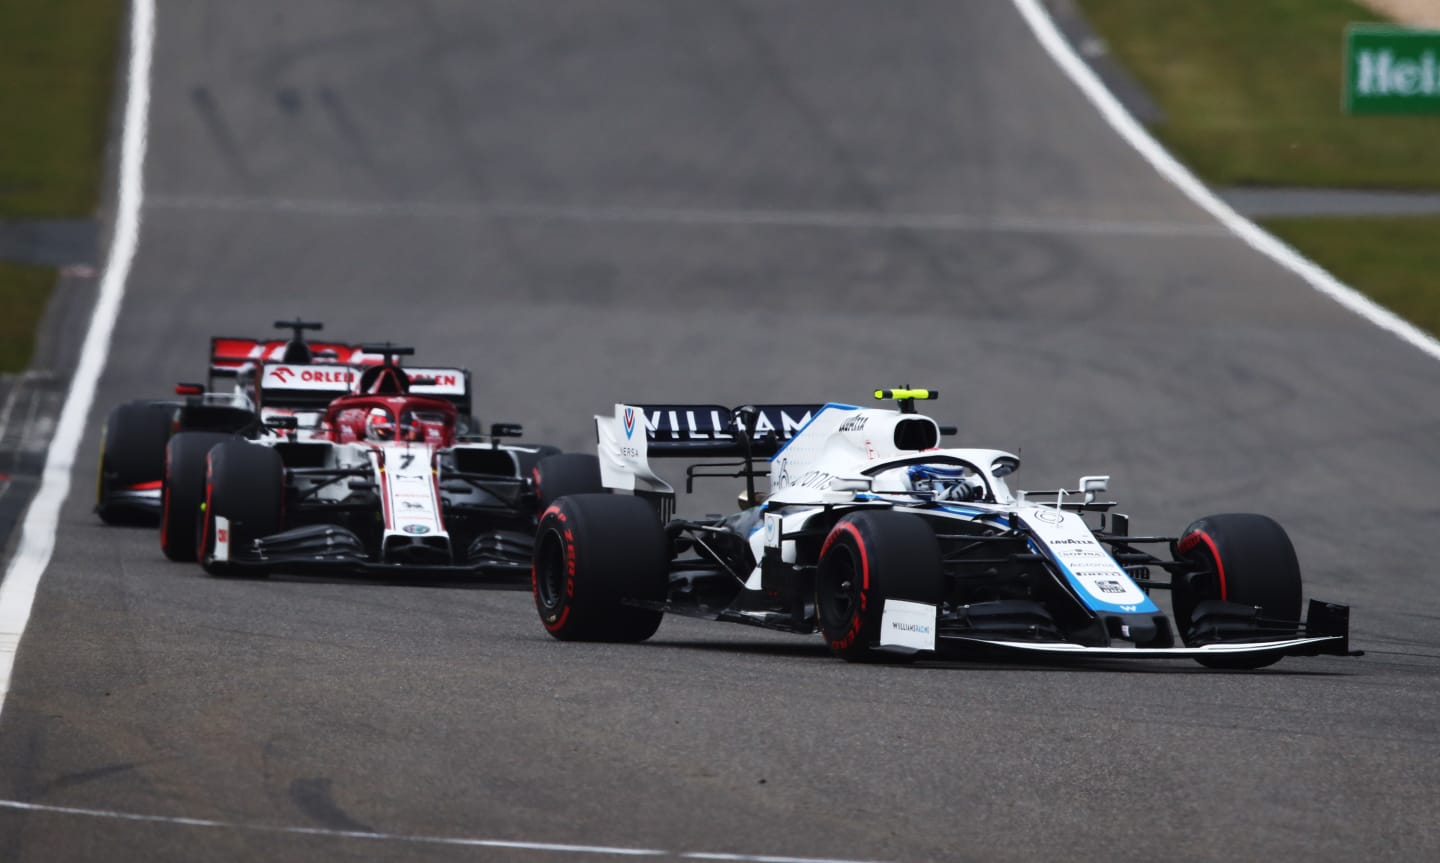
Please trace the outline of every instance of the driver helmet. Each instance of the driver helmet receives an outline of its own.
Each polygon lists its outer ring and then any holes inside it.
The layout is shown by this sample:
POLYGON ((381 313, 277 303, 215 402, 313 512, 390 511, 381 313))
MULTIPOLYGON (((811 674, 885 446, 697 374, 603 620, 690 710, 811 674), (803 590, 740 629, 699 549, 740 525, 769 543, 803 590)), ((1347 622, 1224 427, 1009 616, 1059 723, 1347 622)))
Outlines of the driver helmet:
POLYGON ((945 501, 971 501, 984 496, 984 483, 969 469, 959 465, 929 464, 912 465, 906 470, 910 489, 917 492, 927 492, 933 495, 933 499, 945 501))
POLYGON ((373 440, 384 441, 391 441, 396 440, 396 427, 389 412, 381 408, 372 408, 366 419, 366 437, 373 440))
POLYGON ((399 422, 395 422, 389 412, 380 408, 372 408, 367 419, 367 437, 374 440, 385 441, 422 441, 424 436, 423 429, 412 411, 401 411, 399 422))

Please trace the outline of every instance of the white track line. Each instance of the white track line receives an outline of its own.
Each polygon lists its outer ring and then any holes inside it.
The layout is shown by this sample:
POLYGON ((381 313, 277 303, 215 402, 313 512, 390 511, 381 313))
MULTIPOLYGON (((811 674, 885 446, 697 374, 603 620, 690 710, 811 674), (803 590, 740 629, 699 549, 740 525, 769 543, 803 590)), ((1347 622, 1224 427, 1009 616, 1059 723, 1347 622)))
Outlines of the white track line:
POLYGON ((276 215, 292 214, 349 218, 417 217, 449 220, 487 218, 593 223, 689 226, 723 226, 863 230, 895 229, 924 231, 1099 235, 1228 237, 1226 230, 1204 221, 1180 222, 1106 220, 1037 216, 1004 216, 958 213, 895 213, 837 210, 724 209, 562 205, 495 202, 386 202, 382 201, 152 195, 146 209, 276 215))
POLYGON ((41 483, 24 519, 19 545, 0 585, 0 712, 8 693, 16 652, 31 612, 38 582, 50 560, 57 537, 60 507, 69 493, 73 464, 106 359, 113 330, 139 239, 151 61, 154 33, 154 0, 133 0, 129 44, 128 81, 123 126, 116 219, 109 257, 89 327, 44 466, 41 483))
POLYGON ((1440 341, 1354 290, 1230 207, 1163 148, 1121 104, 1061 34, 1040 0, 1012 0, 1017 10, 1030 27, 1041 45, 1098 110, 1102 117, 1163 177, 1245 243, 1298 276, 1314 289, 1368 321, 1436 359, 1440 359, 1440 341))
POLYGON ((700 852, 680 852, 657 849, 437 836, 391 834, 368 831, 337 830, 321 828, 274 826, 224 822, 220 820, 149 815, 83 808, 46 805, 0 799, 0 809, 89 817, 134 822, 158 823, 183 827, 217 828, 246 831, 398 843, 475 847, 583 855, 602 855, 726 861, 741 863, 875 863, 848 859, 700 852))

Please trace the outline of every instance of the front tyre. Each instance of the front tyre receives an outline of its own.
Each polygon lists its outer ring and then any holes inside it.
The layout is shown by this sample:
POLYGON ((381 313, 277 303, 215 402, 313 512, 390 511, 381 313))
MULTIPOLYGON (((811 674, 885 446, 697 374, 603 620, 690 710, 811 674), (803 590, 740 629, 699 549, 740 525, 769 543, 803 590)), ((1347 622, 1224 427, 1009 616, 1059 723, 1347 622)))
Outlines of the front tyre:
POLYGON ((230 434, 210 432, 180 432, 173 436, 166 445, 162 486, 162 503, 160 543, 163 552, 169 560, 194 562, 197 558, 197 540, 201 523, 201 507, 204 500, 206 457, 212 446, 235 438, 230 434))
POLYGON ((944 585, 939 544, 932 528, 919 516, 887 510, 865 510, 844 515, 832 528, 822 548, 817 569, 816 594, 818 625, 832 653, 848 661, 871 661, 881 659, 904 659, 901 655, 878 652, 885 599, 898 599, 936 605, 943 599, 944 585))
MULTIPOLYGON (((1206 516, 1186 527, 1177 544, 1180 557, 1199 564, 1199 570, 1176 578, 1172 591, 1172 612, 1185 644, 1193 644, 1191 632, 1196 606, 1207 600, 1220 600, 1259 608, 1258 614, 1264 628, 1260 634, 1277 636, 1294 635, 1301 614, 1302 582, 1298 561, 1292 544, 1284 529, 1274 520, 1259 514, 1234 513, 1206 516)), ((1214 668, 1245 669, 1265 667, 1279 661, 1279 657, 1216 656, 1196 658, 1203 665, 1214 668)))
POLYGON ((532 584, 537 610, 548 633, 561 640, 621 642, 640 642, 652 636, 660 625, 662 611, 628 605, 627 600, 658 602, 665 600, 670 556, 667 538, 651 506, 640 497, 584 494, 564 497, 549 506, 542 514, 535 543, 532 584))
POLYGON ((264 574, 264 570, 248 567, 240 568, 216 558, 217 549, 224 542, 230 553, 246 548, 256 539, 281 532, 284 488, 284 470, 281 457, 274 449, 233 438, 216 446, 209 453, 205 484, 206 495, 199 549, 199 560, 210 575, 264 574), (227 519, 226 535, 222 535, 219 518, 227 519))
POLYGON ((544 513, 555 501, 564 496, 602 493, 606 490, 602 484, 598 458, 594 455, 571 453, 558 453, 541 458, 534 466, 531 474, 538 505, 536 513, 544 513))

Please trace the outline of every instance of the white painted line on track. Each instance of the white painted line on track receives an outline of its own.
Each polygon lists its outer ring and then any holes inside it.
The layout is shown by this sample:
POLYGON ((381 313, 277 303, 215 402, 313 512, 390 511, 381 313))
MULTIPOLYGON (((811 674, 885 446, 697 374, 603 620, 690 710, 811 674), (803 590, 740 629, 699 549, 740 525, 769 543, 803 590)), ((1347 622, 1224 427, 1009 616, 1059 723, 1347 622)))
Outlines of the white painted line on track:
POLYGON ((1239 239, 1299 277, 1315 290, 1368 321, 1436 359, 1440 359, 1440 340, 1426 333, 1342 282, 1283 242, 1240 214, 1221 199, 1159 144, 1123 106, 1062 35, 1040 0, 1012 0, 1018 12, 1029 26, 1042 46, 1062 70, 1090 101, 1109 125, 1163 177, 1239 239))
POLYGON ((59 529, 59 510, 69 492, 74 461, 107 357, 110 341, 139 239, 154 27, 154 0, 133 0, 129 41, 128 78, 121 144, 117 206, 110 252, 89 327, 43 469, 41 483, 23 521, 18 547, 0 585, 0 712, 8 694, 16 653, 29 618, 40 578, 51 558, 59 529))
POLYGON ((214 828, 258 832, 399 843, 474 847, 582 855, 599 855, 728 861, 740 863, 873 863, 877 862, 821 857, 801 857, 701 852, 680 852, 667 850, 578 844, 533 842, 476 838, 393 834, 379 832, 235 823, 218 820, 151 815, 0 800, 0 809, 97 818, 135 822, 158 823, 182 827, 214 828))
POLYGON ((452 220, 481 218, 621 224, 894 230, 1091 235, 1218 237, 1229 235, 1224 229, 1206 222, 1104 220, 1043 216, 1004 216, 955 213, 895 213, 834 210, 714 209, 555 205, 496 202, 395 202, 352 200, 259 198, 253 197, 153 195, 147 200, 147 209, 365 218, 412 217, 452 220))

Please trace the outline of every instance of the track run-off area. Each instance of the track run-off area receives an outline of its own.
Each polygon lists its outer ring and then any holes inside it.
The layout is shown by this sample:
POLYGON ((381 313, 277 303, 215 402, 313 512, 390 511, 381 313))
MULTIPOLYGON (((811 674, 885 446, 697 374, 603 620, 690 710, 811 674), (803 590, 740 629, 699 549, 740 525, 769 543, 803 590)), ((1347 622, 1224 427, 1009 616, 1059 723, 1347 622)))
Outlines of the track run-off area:
MULTIPOLYGON (((0 586, 0 648, 10 658, 0 719, 0 858, 7 860, 580 860, 607 857, 757 861, 982 861, 1109 858, 1415 860, 1439 854, 1440 593, 1432 555, 1440 378, 1433 342, 1349 293, 1217 203, 1107 100, 1031 0, 431 0, 415 3, 134 1, 116 151, 110 255, 45 474, 0 586), (103 526, 90 510, 100 426, 111 407, 199 375, 211 335, 260 335, 295 314, 325 321, 327 337, 415 344, 418 361, 470 367, 481 421, 521 421, 529 439, 583 451, 594 444, 590 416, 621 402, 859 401, 877 386, 938 387, 933 413, 969 443, 1020 452, 1019 487, 1052 488, 1101 472, 1139 532, 1173 533, 1210 512, 1263 511, 1290 530, 1312 597, 1350 604, 1357 659, 1290 659, 1259 673, 1217 673, 1179 662, 842 664, 814 640, 669 617, 646 645, 559 644, 542 632, 527 590, 302 578, 221 581, 162 557, 153 531, 103 526)), ((733 507, 735 488, 710 486, 679 507, 692 516, 733 507)))

